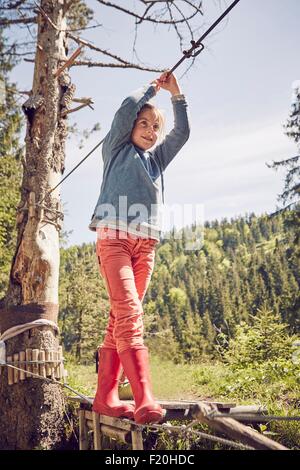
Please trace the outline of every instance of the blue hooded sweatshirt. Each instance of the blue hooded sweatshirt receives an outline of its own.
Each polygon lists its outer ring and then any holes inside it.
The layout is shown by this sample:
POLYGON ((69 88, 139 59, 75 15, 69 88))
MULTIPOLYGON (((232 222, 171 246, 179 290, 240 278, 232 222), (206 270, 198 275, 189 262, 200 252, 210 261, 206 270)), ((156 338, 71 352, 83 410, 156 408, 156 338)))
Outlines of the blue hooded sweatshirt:
MULTIPOLYGON (((171 97, 174 115, 174 127, 164 140, 150 151, 145 151, 131 143, 131 134, 139 112, 142 108, 156 93, 155 85, 148 85, 137 90, 124 100, 115 115, 110 130, 104 140, 102 148, 103 168, 103 178, 99 197, 93 213, 89 228, 94 231, 99 227, 107 227, 126 231, 140 237, 153 238, 159 241, 161 233, 159 176, 162 178, 163 172, 182 147, 189 137, 190 129, 188 116, 187 105, 184 95, 176 95, 171 97)), ((163 191, 163 178, 162 180, 162 193, 163 191)))

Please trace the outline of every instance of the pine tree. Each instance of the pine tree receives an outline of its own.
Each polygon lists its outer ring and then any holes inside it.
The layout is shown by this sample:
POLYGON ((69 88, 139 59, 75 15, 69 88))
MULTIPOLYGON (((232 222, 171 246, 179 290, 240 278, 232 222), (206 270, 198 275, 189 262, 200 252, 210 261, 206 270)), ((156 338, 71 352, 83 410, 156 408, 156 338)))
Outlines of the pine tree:
POLYGON ((285 221, 286 226, 294 230, 295 236, 295 242, 298 246, 297 253, 300 253, 300 181, 299 176, 300 178, 300 82, 297 81, 293 90, 293 95, 291 108, 288 119, 284 126, 286 135, 295 142, 297 150, 297 154, 294 156, 280 161, 274 162, 269 167, 276 170, 281 167, 284 167, 287 171, 285 178, 285 183, 283 192, 279 195, 278 200, 282 202, 284 206, 282 209, 278 209, 275 214, 291 209, 286 218, 285 221), (290 203, 286 205, 287 201, 290 203))
POLYGON ((12 69, 15 64, 12 57, 8 57, 3 54, 4 45, 7 40, 4 36, 3 28, 0 28, 0 298, 4 296, 8 281, 11 261, 16 240, 16 209, 20 195, 20 188, 22 171, 21 166, 22 148, 20 147, 19 140, 22 124, 22 116, 19 109, 14 95, 6 91, 15 85, 8 80, 8 72, 12 69))

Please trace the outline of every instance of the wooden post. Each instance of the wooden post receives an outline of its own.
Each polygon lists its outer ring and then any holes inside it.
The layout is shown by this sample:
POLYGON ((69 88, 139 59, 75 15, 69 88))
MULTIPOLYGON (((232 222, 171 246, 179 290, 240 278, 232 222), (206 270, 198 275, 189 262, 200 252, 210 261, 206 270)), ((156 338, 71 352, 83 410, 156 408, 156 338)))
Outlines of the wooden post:
POLYGON ((99 414, 94 412, 93 412, 93 418, 94 444, 94 450, 102 450, 101 439, 101 431, 100 427, 99 414))
MULTIPOLYGON (((37 349, 33 349, 32 352, 32 361, 38 361, 39 354, 39 350, 37 349)), ((37 363, 32 365, 32 372, 35 374, 39 374, 39 367, 37 363)), ((32 376, 32 378, 38 378, 33 376, 32 376)))
POLYGON ((79 450, 88 450, 88 430, 86 425, 85 410, 80 408, 79 413, 79 450))
MULTIPOLYGON (((25 361, 25 351, 21 351, 19 354, 20 362, 21 362, 20 367, 21 369, 25 369, 26 364, 22 363, 22 361, 25 361)), ((20 381, 26 380, 25 379, 25 373, 24 371, 20 371, 20 381)))
MULTIPOLYGON (((54 378, 54 374, 55 370, 53 362, 50 362, 50 375, 53 379, 54 378)), ((54 360, 54 351, 50 350, 52 351, 49 351, 49 360, 52 361, 54 360)))
MULTIPOLYGON (((32 349, 26 349, 25 352, 26 361, 31 361, 32 359, 32 349)), ((25 367, 27 371, 31 372, 32 370, 32 368, 30 364, 26 364, 26 367, 25 367)), ((27 379, 32 377, 31 374, 26 374, 27 379)))
POLYGON ((206 424, 213 429, 232 438, 255 448, 255 449, 268 450, 266 449, 275 450, 288 450, 287 448, 276 442, 264 436, 256 431, 245 425, 236 421, 230 417, 223 417, 209 418, 208 415, 211 411, 216 411, 216 407, 210 406, 200 402, 194 406, 192 413, 193 417, 202 423, 206 424))
POLYGON ((131 431, 132 445, 132 450, 143 450, 143 446, 142 431, 137 429, 131 431))
POLYGON ((53 360, 55 361, 54 364, 54 378, 59 378, 59 365, 57 361, 58 361, 59 357, 58 351, 54 351, 53 354, 53 360))
MULTIPOLYGON (((14 378, 13 369, 10 367, 6 368, 8 369, 8 385, 12 385, 14 382, 14 378)), ((12 362, 12 356, 7 356, 7 362, 12 362)))
MULTIPOLYGON (((15 369, 13 369, 13 373, 14 383, 18 383, 19 381, 19 371, 15 369)), ((13 361, 15 366, 18 367, 19 367, 19 355, 20 354, 17 353, 13 354, 13 361)))
POLYGON ((59 356, 59 360, 61 361, 59 365, 59 378, 64 378, 64 372, 63 355, 63 350, 62 346, 59 346, 58 348, 59 356))
POLYGON ((45 358, 46 364, 45 368, 46 372, 46 376, 49 377, 51 376, 51 367, 49 362, 47 361, 50 361, 50 352, 51 351, 47 350, 45 352, 45 358))
POLYGON ((43 364, 39 364, 39 373, 42 377, 46 377, 45 360, 45 352, 44 350, 40 350, 39 353, 39 361, 43 361, 43 364))

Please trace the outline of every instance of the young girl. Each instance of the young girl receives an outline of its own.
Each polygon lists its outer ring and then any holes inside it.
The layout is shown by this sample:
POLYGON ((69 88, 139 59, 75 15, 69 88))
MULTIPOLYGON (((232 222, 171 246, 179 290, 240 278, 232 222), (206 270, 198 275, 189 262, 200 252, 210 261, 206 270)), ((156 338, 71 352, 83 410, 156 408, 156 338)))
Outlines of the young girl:
POLYGON ((135 92, 123 101, 113 120, 111 128, 104 140, 102 150, 104 166, 101 190, 89 228, 97 232, 96 250, 101 274, 105 281, 111 305, 108 325, 103 343, 99 349, 98 388, 93 405, 93 411, 109 416, 134 418, 138 424, 158 422, 163 418, 163 409, 154 401, 150 382, 148 351, 143 342, 143 312, 142 303, 149 284, 154 265, 155 249, 160 239, 160 228, 158 220, 158 211, 160 191, 158 182, 163 172, 190 136, 186 101, 175 76, 166 72, 150 84, 135 92), (174 129, 155 147, 163 128, 163 118, 161 112, 154 106, 148 102, 161 88, 170 92, 174 113, 174 129), (135 401, 135 407, 119 400, 118 393, 118 383, 123 368, 130 383, 135 401))

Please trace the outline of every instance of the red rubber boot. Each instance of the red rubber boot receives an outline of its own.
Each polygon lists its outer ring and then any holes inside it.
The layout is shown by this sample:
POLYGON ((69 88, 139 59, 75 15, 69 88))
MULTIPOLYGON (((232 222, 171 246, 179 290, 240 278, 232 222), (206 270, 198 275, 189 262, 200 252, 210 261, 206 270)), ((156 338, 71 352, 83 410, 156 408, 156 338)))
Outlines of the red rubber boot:
POLYGON ((135 400, 136 406, 134 413, 134 418, 137 423, 142 424, 159 422, 162 418, 164 414, 163 409, 155 401, 151 389, 151 385, 149 369, 149 363, 148 350, 145 346, 138 349, 134 349, 132 348, 124 351, 119 354, 121 362, 123 366, 125 374, 129 380, 135 400))
POLYGON ((127 404, 119 400, 118 390, 119 380, 121 373, 122 366, 121 365, 119 355, 115 349, 105 348, 99 348, 98 386, 92 409, 97 413, 112 417, 126 417, 133 420, 134 406, 131 404, 127 404))

